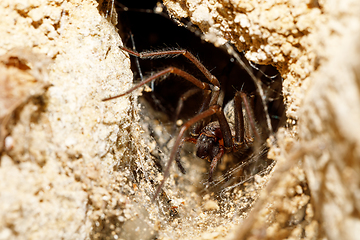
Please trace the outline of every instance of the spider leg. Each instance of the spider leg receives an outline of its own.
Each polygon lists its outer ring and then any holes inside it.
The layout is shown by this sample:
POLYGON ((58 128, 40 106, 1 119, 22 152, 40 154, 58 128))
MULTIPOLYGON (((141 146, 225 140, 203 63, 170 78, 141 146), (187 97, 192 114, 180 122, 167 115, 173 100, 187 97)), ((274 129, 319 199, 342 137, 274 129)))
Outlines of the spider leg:
MULTIPOLYGON (((167 141, 162 145, 165 146, 166 146, 172 138, 176 130, 176 122, 183 107, 184 102, 189 98, 199 92, 202 89, 194 88, 189 90, 180 96, 180 98, 177 104, 177 106, 173 120, 174 123, 171 131, 171 135, 167 141)), ((204 92, 207 93, 207 92, 212 93, 210 92, 212 91, 208 90, 204 92)))
POLYGON ((229 124, 226 119, 226 118, 222 109, 220 107, 220 110, 216 112, 217 117, 220 125, 220 129, 222 133, 223 137, 224 145, 226 153, 227 152, 231 151, 233 144, 232 136, 229 124))
POLYGON ((133 87, 124 93, 111 97, 103 99, 102 101, 106 101, 121 97, 125 95, 130 93, 141 86, 169 73, 173 73, 182 77, 189 81, 201 89, 206 90, 210 90, 214 91, 210 104, 210 106, 216 104, 218 97, 220 88, 220 84, 217 78, 211 74, 209 70, 192 54, 186 50, 169 50, 149 52, 143 52, 139 53, 131 50, 124 47, 119 47, 123 50, 134 56, 144 59, 148 58, 165 57, 182 55, 189 59, 205 76, 209 80, 211 84, 205 83, 199 80, 186 72, 174 67, 169 67, 163 70, 144 80, 133 87))
POLYGON ((176 154, 177 154, 179 148, 182 141, 183 136, 185 132, 190 126, 199 121, 214 114, 215 114, 221 110, 220 106, 216 105, 212 105, 214 106, 211 106, 206 110, 200 113, 185 123, 181 128, 175 142, 170 155, 166 168, 164 172, 163 180, 162 180, 155 193, 153 200, 155 200, 160 192, 165 182, 165 181, 169 175, 169 172, 171 164, 174 159, 176 154))
MULTIPOLYGON (((198 137, 201 130, 209 121, 209 119, 202 119, 202 120, 195 123, 192 128, 190 132, 190 135, 194 137, 198 137)), ((204 111, 204 110, 209 108, 209 106, 211 98, 211 91, 209 90, 205 91, 204 92, 204 99, 202 105, 199 110, 198 112, 200 113, 204 111)))
POLYGON ((234 145, 235 149, 237 149, 241 148, 244 143, 245 145, 245 134, 244 117, 242 107, 243 103, 244 105, 246 114, 247 114, 248 123, 256 139, 260 139, 260 135, 255 125, 255 119, 252 111, 250 105, 248 98, 246 94, 240 91, 239 91, 235 94, 234 101, 235 125, 235 130, 234 145))
POLYGON ((173 130, 171 131, 175 132, 176 126, 176 122, 178 119, 180 113, 183 107, 184 102, 189 98, 194 95, 198 93, 202 89, 194 88, 187 91, 183 94, 181 96, 178 102, 176 110, 174 117, 174 123, 173 130))
POLYGON ((211 89, 211 85, 207 83, 205 83, 199 80, 190 74, 182 70, 175 67, 169 67, 157 73, 137 84, 133 87, 131 88, 127 91, 121 94, 107 98, 106 98, 101 101, 106 101, 121 97, 128 94, 147 83, 148 83, 158 78, 167 74, 172 73, 180 76, 192 83, 199 88, 205 90, 209 90, 211 89))
POLYGON ((184 167, 182 165, 180 159, 180 154, 181 148, 182 148, 184 143, 186 142, 190 142, 195 144, 197 139, 195 138, 190 137, 188 138, 183 138, 181 142, 178 147, 176 155, 175 160, 180 171, 184 174, 186 173, 186 171, 184 167))
POLYGON ((244 104, 246 113, 249 120, 249 123, 252 131, 256 139, 261 140, 260 135, 256 127, 255 122, 255 118, 250 106, 248 98, 246 94, 242 92, 240 92, 240 96, 244 104))
POLYGON ((208 182, 211 182, 212 180, 212 176, 215 169, 217 165, 218 161, 220 161, 220 160, 224 154, 225 153, 225 149, 222 147, 221 146, 218 153, 211 161, 209 173, 208 182))
POLYGON ((240 148, 241 146, 244 142, 244 136, 245 132, 244 123, 244 118, 242 108, 242 99, 240 93, 241 92, 236 92, 234 99, 234 103, 235 123, 235 133, 234 144, 236 149, 240 148))
POLYGON ((220 84, 217 78, 211 74, 209 70, 192 54, 188 51, 184 49, 174 50, 153 51, 151 52, 143 52, 139 53, 131 50, 124 47, 119 47, 123 50, 134 56, 138 57, 142 59, 153 58, 176 56, 182 55, 191 61, 205 76, 214 86, 220 87, 220 84))

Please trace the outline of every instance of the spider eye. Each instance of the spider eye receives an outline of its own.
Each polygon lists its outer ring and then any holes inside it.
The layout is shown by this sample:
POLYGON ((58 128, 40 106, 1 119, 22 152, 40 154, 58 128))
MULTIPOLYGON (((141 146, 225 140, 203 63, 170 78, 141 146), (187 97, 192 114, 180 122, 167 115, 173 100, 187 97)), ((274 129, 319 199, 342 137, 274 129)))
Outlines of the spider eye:
POLYGON ((197 151, 196 156, 203 159, 213 154, 212 153, 213 147, 215 143, 215 139, 213 137, 209 137, 204 134, 201 134, 198 139, 196 145, 197 151))

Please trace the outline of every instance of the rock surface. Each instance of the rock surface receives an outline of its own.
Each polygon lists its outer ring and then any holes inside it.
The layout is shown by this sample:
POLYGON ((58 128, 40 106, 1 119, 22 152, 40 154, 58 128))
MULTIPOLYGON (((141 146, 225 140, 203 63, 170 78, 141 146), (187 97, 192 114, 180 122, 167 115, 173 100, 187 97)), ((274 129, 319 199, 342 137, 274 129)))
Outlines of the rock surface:
POLYGON ((139 123, 137 94, 104 103, 103 98, 117 94, 131 86, 132 75, 128 56, 117 47, 123 44, 112 23, 116 23, 116 13, 111 9, 112 1, 44 0, 2 0, 0 4, 2 19, 0 23, 0 85, 0 141, 1 145, 0 174, 0 239, 152 239, 156 237, 160 239, 273 239, 296 238, 359 239, 360 219, 360 141, 357 124, 360 120, 360 40, 360 4, 357 0, 305 1, 300 3, 295 1, 181 0, 164 0, 171 16, 178 19, 187 18, 202 30, 206 39, 218 46, 230 40, 252 62, 276 65, 283 78, 283 92, 288 120, 287 127, 279 130, 269 152, 269 157, 277 161, 276 167, 269 173, 254 176, 251 183, 220 191, 218 195, 201 190, 201 175, 207 171, 205 164, 184 157, 184 164, 189 171, 185 177, 174 167, 159 199, 155 202, 151 201, 156 185, 163 178, 154 158, 167 158, 166 150, 158 151, 159 142, 149 137, 151 128, 156 135, 163 136, 159 141, 167 140, 164 130, 151 115, 142 118, 142 129, 139 123))

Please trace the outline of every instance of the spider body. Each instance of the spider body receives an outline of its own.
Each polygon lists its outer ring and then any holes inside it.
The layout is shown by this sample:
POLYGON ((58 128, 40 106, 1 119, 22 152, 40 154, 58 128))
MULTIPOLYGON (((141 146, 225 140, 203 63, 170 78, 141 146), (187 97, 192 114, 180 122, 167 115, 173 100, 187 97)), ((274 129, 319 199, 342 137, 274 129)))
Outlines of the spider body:
POLYGON ((210 158, 209 159, 209 161, 213 159, 220 153, 225 151, 222 132, 221 132, 219 123, 217 122, 211 122, 202 129, 196 141, 196 149, 197 149, 196 153, 197 157, 204 159, 210 158))
MULTIPOLYGON (((253 135, 250 129, 248 122, 249 120, 245 117, 243 121, 244 123, 243 141, 239 142, 235 141, 236 132, 235 125, 235 115, 234 100, 232 100, 228 103, 227 103, 224 109, 224 113, 225 117, 230 129, 231 133, 231 147, 225 147, 224 142, 224 137, 221 130, 221 126, 219 121, 213 121, 207 124, 200 130, 199 134, 191 133, 191 137, 187 138, 186 137, 179 147, 178 152, 176 159, 178 166, 181 172, 185 173, 185 170, 182 166, 180 160, 180 152, 183 142, 188 142, 194 143, 196 148, 196 156, 202 159, 206 159, 211 162, 210 167, 208 181, 211 182, 213 174, 217 164, 225 153, 238 152, 244 152, 252 146, 254 139, 253 135)), ((247 116, 243 108, 239 110, 243 112, 242 116, 247 116)))
MULTIPOLYGON (((198 114, 186 122, 181 128, 173 146, 164 174, 162 182, 160 183, 154 196, 156 198, 169 174, 171 163, 175 160, 181 172, 186 173, 180 162, 180 151, 185 141, 195 143, 196 147, 196 155, 200 158, 207 159, 211 162, 208 181, 212 181, 212 176, 217 164, 225 153, 243 151, 252 146, 255 138, 260 139, 253 114, 250 106, 250 102, 246 94, 240 91, 236 92, 234 99, 227 104, 223 111, 223 100, 224 98, 219 81, 196 57, 186 50, 170 50, 138 53, 128 49, 120 47, 125 51, 132 55, 142 58, 150 58, 176 56, 183 55, 193 63, 204 75, 207 79, 209 83, 201 81, 188 73, 175 67, 169 67, 155 74, 139 83, 124 93, 102 100, 106 101, 126 95, 145 84, 165 75, 171 73, 178 75, 190 82, 203 91, 204 95, 204 99, 198 114), (184 134, 192 126, 190 137, 183 138, 184 134)), ((188 90, 180 100, 178 106, 182 106, 183 102, 189 97, 198 91, 188 90)), ((181 108, 179 107, 176 114, 176 119, 181 108)))

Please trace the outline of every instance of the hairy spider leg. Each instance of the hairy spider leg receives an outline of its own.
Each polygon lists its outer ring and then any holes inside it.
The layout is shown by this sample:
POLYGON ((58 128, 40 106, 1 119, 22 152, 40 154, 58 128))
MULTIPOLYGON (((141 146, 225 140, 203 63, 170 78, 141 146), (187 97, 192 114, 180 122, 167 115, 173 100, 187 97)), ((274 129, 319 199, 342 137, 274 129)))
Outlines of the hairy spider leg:
POLYGON ((226 152, 231 152, 233 148, 233 142, 232 135, 228 121, 227 121, 223 111, 220 107, 220 110, 216 112, 216 116, 217 116, 221 131, 223 139, 223 143, 226 152))
MULTIPOLYGON (((202 106, 198 112, 201 112, 211 106, 216 104, 223 105, 218 103, 218 99, 220 94, 220 84, 216 77, 212 75, 200 61, 192 54, 186 50, 170 50, 150 52, 143 52, 139 53, 131 50, 124 47, 119 47, 123 50, 134 56, 141 58, 145 58, 165 57, 183 55, 191 61, 205 76, 213 85, 213 86, 206 83, 202 82, 191 75, 177 68, 171 67, 161 71, 146 79, 131 88, 127 91, 121 94, 107 98, 103 99, 103 101, 106 101, 121 97, 154 80, 169 73, 173 73, 183 77, 187 80, 191 82, 199 88, 204 90, 204 100, 202 106)), ((193 128, 192 133, 194 135, 198 134, 202 128, 206 123, 205 121, 200 121, 202 122, 196 124, 193 128)), ((178 112, 181 110, 182 106, 178 107, 179 111, 175 114, 178 116, 178 112)), ((181 105, 180 101, 178 105, 181 105)))
POLYGON ((220 84, 217 78, 213 75, 210 72, 193 54, 186 50, 185 49, 173 50, 151 51, 153 52, 141 52, 139 53, 131 50, 124 47, 119 47, 123 50, 134 56, 138 57, 142 59, 152 58, 163 57, 175 56, 182 55, 191 61, 204 75, 214 86, 220 87, 220 84))
MULTIPOLYGON (((201 89, 197 88, 192 88, 181 95, 177 104, 177 106, 174 117, 173 118, 173 124, 174 122, 171 132, 171 137, 162 145, 165 146, 166 146, 172 138, 172 135, 174 135, 176 130, 176 122, 178 119, 181 111, 184 105, 184 103, 187 99, 201 91, 201 89)), ((177 160, 177 163, 180 170, 183 174, 185 174, 185 170, 182 166, 180 162, 180 161, 177 160)), ((206 95, 210 95, 211 91, 209 90, 202 90, 206 93, 209 93, 206 95)), ((204 108, 202 107, 199 112, 202 112, 204 108)))
MULTIPOLYGON (((260 135, 255 125, 255 118, 249 103, 249 100, 247 96, 244 92, 239 92, 240 97, 243 103, 244 103, 245 111, 249 120, 250 127, 255 137, 255 138, 261 140, 260 135)), ((242 132, 245 133, 245 131, 243 128, 242 132)))
POLYGON ((181 95, 177 104, 177 106, 173 120, 174 121, 174 125, 172 131, 172 133, 174 133, 176 128, 176 121, 177 121, 184 104, 184 102, 192 96, 200 92, 202 90, 198 88, 192 88, 181 95))
POLYGON ((241 95, 242 100, 244 103, 245 108, 247 115, 249 119, 250 125, 255 136, 255 138, 260 139, 260 135, 255 125, 255 118, 249 103, 249 101, 245 93, 242 92, 241 95))
POLYGON ((106 98, 101 101, 107 101, 124 96, 132 92, 138 88, 156 79, 169 73, 172 73, 180 76, 192 83, 201 89, 205 90, 210 89, 210 84, 202 82, 190 74, 184 71, 174 67, 169 67, 153 75, 139 83, 125 92, 121 94, 106 98))
POLYGON ((244 124, 244 118, 242 108, 242 100, 240 92, 236 92, 234 99, 234 104, 235 124, 235 133, 234 144, 236 148, 238 148, 243 144, 244 140, 244 133, 245 129, 244 124))
POLYGON ((184 139, 183 137, 178 147, 176 154, 175 160, 178 166, 178 167, 183 174, 187 173, 186 172, 185 168, 182 165, 180 159, 181 158, 180 153, 181 149, 183 146, 185 142, 190 142, 194 144, 196 144, 197 139, 192 137, 185 137, 184 139))
MULTIPOLYGON (((185 142, 190 142, 194 144, 196 144, 197 138, 199 136, 201 129, 205 126, 210 122, 210 118, 208 117, 200 120, 193 124, 193 126, 191 130, 190 131, 190 135, 193 137, 187 137, 182 140, 178 148, 176 157, 175 158, 178 167, 183 174, 187 173, 186 172, 180 161, 180 152, 182 147, 185 142), (204 120, 207 119, 206 121, 204 120)), ((193 95, 199 92, 200 89, 190 89, 190 90, 186 92, 180 97, 176 111, 174 122, 178 119, 179 114, 183 106, 183 102, 193 95)), ((205 90, 204 93, 204 99, 202 104, 198 112, 200 113, 204 111, 206 109, 208 109, 210 102, 211 98, 211 91, 209 90, 205 90)), ((173 132, 174 134, 176 126, 176 125, 174 123, 173 132)), ((171 139, 170 137, 169 140, 164 144, 167 144, 171 139)))
POLYGON ((183 136, 186 130, 195 123, 200 120, 210 116, 217 113, 221 108, 217 105, 213 105, 206 110, 200 113, 188 121, 182 126, 176 139, 168 160, 166 168, 164 172, 164 175, 162 180, 157 189, 153 198, 153 200, 155 200, 159 194, 164 184, 166 179, 168 178, 170 171, 171 164, 174 159, 180 145, 183 140, 183 136))
POLYGON ((209 173, 208 180, 208 182, 211 182, 212 180, 213 173, 217 165, 218 161, 220 161, 220 160, 224 154, 225 153, 225 149, 222 147, 220 147, 219 152, 211 161, 209 173))
POLYGON ((242 104, 244 104, 246 114, 247 114, 249 124, 252 131, 256 139, 260 139, 260 135, 255 125, 255 119, 249 103, 249 100, 247 96, 244 92, 240 91, 239 91, 235 93, 234 101, 235 127, 234 147, 235 149, 236 150, 242 147, 246 140, 245 139, 245 134, 244 117, 242 109, 242 104))
POLYGON ((107 98, 106 98, 101 101, 106 101, 121 97, 130 93, 140 87, 156 79, 169 73, 172 73, 180 76, 191 82, 196 86, 204 90, 211 90, 215 92, 214 96, 212 97, 210 105, 214 105, 217 101, 219 93, 220 88, 220 84, 217 78, 211 74, 199 60, 192 54, 186 50, 170 50, 150 52, 143 52, 139 53, 131 50, 124 47, 119 47, 123 50, 134 56, 144 59, 148 58, 163 57, 183 55, 196 65, 195 66, 205 75, 212 85, 203 82, 199 80, 190 74, 180 69, 173 67, 169 67, 159 72, 137 84, 133 87, 124 93, 107 98))
MULTIPOLYGON (((200 135, 199 134, 201 130, 204 126, 210 122, 210 120, 208 117, 206 121, 206 119, 203 119, 194 124, 190 132, 190 134, 192 137, 196 137, 200 135)), ((204 93, 204 97, 203 102, 198 112, 200 113, 206 109, 208 109, 210 104, 211 98, 211 91, 209 90, 205 90, 204 93)))
POLYGON ((273 132, 273 130, 270 118, 268 112, 268 107, 266 103, 265 95, 261 85, 261 81, 257 78, 255 76, 251 70, 247 67, 244 61, 243 62, 241 58, 239 55, 229 43, 226 43, 225 45, 228 51, 228 53, 232 55, 237 61, 247 72, 255 84, 257 88, 256 88, 261 98, 262 104, 264 109, 265 115, 266 120, 268 129, 271 135, 273 132))

